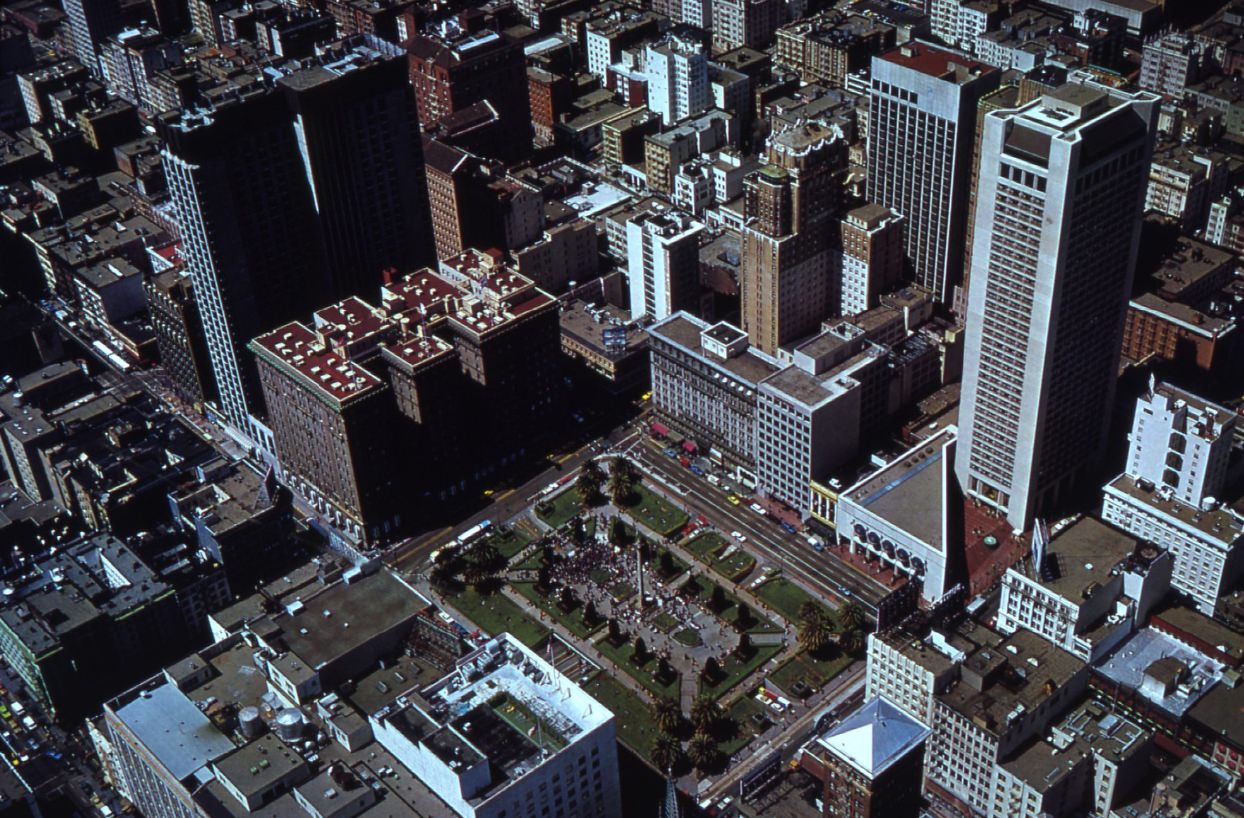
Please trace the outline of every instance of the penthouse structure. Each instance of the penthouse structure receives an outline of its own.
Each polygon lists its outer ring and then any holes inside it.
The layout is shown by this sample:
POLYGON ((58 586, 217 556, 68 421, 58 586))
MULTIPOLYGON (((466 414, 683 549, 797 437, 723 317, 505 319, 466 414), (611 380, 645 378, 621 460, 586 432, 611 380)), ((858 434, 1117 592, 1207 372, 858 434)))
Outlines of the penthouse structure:
POLYGON ((1032 559, 1008 569, 1002 580, 1002 595, 997 618, 997 629, 1006 635, 1024 627, 1086 662, 1093 663, 1119 645, 1123 639, 1147 622, 1150 613, 1169 591, 1173 561, 1170 554, 1152 545, 1145 545, 1091 517, 1083 517, 1056 535, 1047 545, 1044 531, 1035 539, 1032 559))
POLYGON ((419 779, 430 785, 455 813, 464 818, 593 814, 613 818, 621 814, 615 721, 612 713, 516 639, 503 633, 460 659, 452 673, 419 692, 418 696, 377 712, 370 720, 376 740, 419 779))
POLYGON ((1126 471, 1104 486, 1103 519, 1142 539, 1169 549, 1174 560, 1171 585, 1193 597, 1201 611, 1212 615, 1217 599, 1232 588, 1244 569, 1244 521, 1234 509, 1221 505, 1215 496, 1224 487, 1235 421, 1233 412, 1169 385, 1151 381, 1150 390, 1137 401, 1126 471))

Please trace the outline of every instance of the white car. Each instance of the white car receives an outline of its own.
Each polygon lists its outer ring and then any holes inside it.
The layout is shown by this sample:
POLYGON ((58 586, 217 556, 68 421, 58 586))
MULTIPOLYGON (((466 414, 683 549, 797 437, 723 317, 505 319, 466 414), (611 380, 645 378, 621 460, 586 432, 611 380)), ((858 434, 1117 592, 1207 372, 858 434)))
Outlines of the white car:
POLYGON ((762 516, 767 516, 768 512, 762 506, 754 502, 750 504, 749 508, 756 513, 762 516))
POLYGON ((744 534, 736 530, 737 531, 732 531, 730 536, 739 542, 745 542, 747 538, 744 534))

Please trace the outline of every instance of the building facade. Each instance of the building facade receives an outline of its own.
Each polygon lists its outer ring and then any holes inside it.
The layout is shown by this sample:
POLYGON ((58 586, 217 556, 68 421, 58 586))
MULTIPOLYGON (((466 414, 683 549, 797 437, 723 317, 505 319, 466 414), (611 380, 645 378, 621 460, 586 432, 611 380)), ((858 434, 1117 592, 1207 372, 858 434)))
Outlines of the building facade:
POLYGON ((961 275, 975 122, 979 98, 999 87, 1000 72, 985 64, 919 43, 911 43, 873 58, 870 85, 868 135, 868 200, 895 210, 907 219, 906 250, 917 283, 931 290, 939 303, 949 303, 961 275))
POLYGON ((1015 529, 1026 530, 1043 507, 1052 506, 1075 485, 1103 450, 1139 238, 1140 218, 1156 114, 1156 97, 1146 92, 1127 94, 1070 83, 1019 110, 988 113, 981 155, 981 181, 969 297, 960 447, 955 470, 966 494, 1004 513, 1015 529))

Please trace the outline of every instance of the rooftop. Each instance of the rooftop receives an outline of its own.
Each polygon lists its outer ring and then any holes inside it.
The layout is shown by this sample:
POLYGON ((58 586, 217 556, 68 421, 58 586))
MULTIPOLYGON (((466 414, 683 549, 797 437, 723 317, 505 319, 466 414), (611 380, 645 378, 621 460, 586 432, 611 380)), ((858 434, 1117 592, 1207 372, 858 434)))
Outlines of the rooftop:
MULTIPOLYGON (((1082 517, 1054 537, 1048 548, 1045 563, 1042 567, 1040 579, 1042 585, 1063 598, 1077 602, 1088 598, 1097 587, 1107 582, 1115 572, 1115 567, 1134 553, 1140 544, 1138 540, 1092 517, 1082 517)), ((1153 556, 1157 557, 1157 550, 1153 548, 1153 556)))
POLYGON ((289 604, 286 611, 273 617, 273 622, 280 630, 279 641, 309 668, 318 668, 340 658, 404 621, 411 619, 428 603, 405 584, 387 571, 379 572, 334 584, 289 604))
POLYGON ((1172 715, 1180 717, 1220 679, 1224 667, 1221 663, 1196 651, 1167 634, 1152 628, 1147 628, 1138 632, 1120 646, 1096 671, 1107 678, 1137 692, 1172 715), (1172 663, 1182 666, 1182 671, 1172 680, 1157 678, 1159 682, 1175 681, 1169 688, 1146 682, 1146 676, 1156 673, 1166 674, 1168 669, 1177 670, 1172 663))
POLYGON ((941 49, 921 43, 912 41, 881 55, 877 58, 934 77, 959 84, 963 84, 983 75, 994 73, 997 69, 985 63, 977 61, 955 52, 941 49))
POLYGON ((234 750, 234 744, 173 684, 164 683, 138 692, 130 692, 106 705, 115 716, 178 781, 184 780, 200 768, 234 750))
POLYGON ((1224 549, 1236 542, 1244 531, 1244 522, 1227 508, 1221 507, 1208 510, 1182 502, 1146 481, 1122 474, 1106 485, 1105 492, 1126 498, 1142 508, 1171 519, 1182 526, 1199 533, 1208 541, 1224 549))
POLYGON ((780 366, 774 358, 754 349, 748 349, 742 353, 723 360, 705 355, 701 348, 701 333, 708 328, 707 324, 699 319, 683 313, 678 313, 649 327, 650 337, 657 337, 680 347, 709 365, 724 371, 734 378, 754 388, 760 381, 779 370, 780 366))
POLYGON ((942 461, 947 445, 957 438, 957 428, 947 427, 849 489, 846 494, 855 504, 884 519, 938 551, 943 550, 942 532, 945 512, 942 479, 942 461))
POLYGON ((1025 630, 1020 630, 1004 639, 997 647, 983 647, 967 658, 963 667, 963 679, 938 698, 944 703, 981 727, 996 734, 1002 734, 1012 720, 1023 713, 1037 709, 1058 689, 1082 671, 1085 666, 1080 660, 1036 634, 1025 630))
POLYGON ((918 747, 930 733, 929 729, 883 698, 874 698, 818 739, 817 743, 870 779, 875 779, 896 762, 918 747))
POLYGON ((269 732, 214 762, 213 766, 217 775, 228 782, 238 791, 248 798, 255 796, 300 768, 310 772, 307 763, 293 752, 285 743, 269 732))
POLYGON ((300 322, 292 322, 251 341, 251 348, 263 358, 289 373, 314 393, 328 399, 334 405, 340 406, 383 388, 384 384, 380 379, 336 350, 323 346, 323 339, 300 322))

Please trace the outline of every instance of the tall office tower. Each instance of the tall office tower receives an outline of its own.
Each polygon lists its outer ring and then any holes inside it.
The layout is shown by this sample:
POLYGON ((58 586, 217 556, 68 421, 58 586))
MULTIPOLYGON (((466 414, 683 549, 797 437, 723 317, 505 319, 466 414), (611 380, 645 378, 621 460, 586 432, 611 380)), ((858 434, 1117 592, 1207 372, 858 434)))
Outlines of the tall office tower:
POLYGON ((967 220, 968 191, 977 103, 983 95, 999 87, 1000 71, 958 54, 912 42, 872 59, 868 146, 868 199, 896 210, 907 218, 906 247, 917 283, 932 291, 937 302, 948 304, 962 273, 963 243, 967 220))
POLYGON ((63 0, 64 9, 68 18, 70 38, 75 56, 93 74, 99 77, 101 70, 98 57, 99 48, 104 39, 121 28, 121 11, 120 0, 63 0))
POLYGON ((848 212, 841 222, 842 265, 839 310, 843 315, 855 315, 876 306, 881 295, 897 288, 902 282, 905 263, 903 243, 904 217, 881 205, 867 204, 848 212))
POLYGON ((707 109, 710 103, 707 54, 703 45, 697 41, 671 36, 661 42, 649 45, 646 50, 644 71, 648 79, 648 108, 660 115, 667 126, 707 109))
POLYGON ((269 89, 259 89, 252 94, 219 101, 211 112, 170 112, 156 121, 165 142, 164 165, 200 313, 221 407, 228 421, 270 450, 271 439, 259 421, 263 414, 255 364, 244 348, 250 339, 331 300, 322 241, 316 231, 316 220, 300 150, 283 96, 269 89))
POLYGON ((507 155, 497 158, 510 159, 525 157, 531 150, 532 128, 524 52, 521 43, 505 34, 485 31, 448 38, 437 38, 421 34, 415 36, 408 42, 410 83, 414 86, 420 123, 427 129, 449 115, 486 100, 491 104, 510 139, 506 143, 507 155))
POLYGON ((770 45, 777 29, 787 21, 787 7, 783 0, 711 0, 712 42, 714 52, 718 53, 742 47, 763 49, 770 45))
POLYGON ((1157 111, 1157 97, 1145 91, 1132 94, 1069 83, 1020 109, 988 113, 982 145, 981 180, 969 297, 960 443, 955 470, 965 493, 1005 513, 1015 529, 1028 529, 1035 516, 1069 490, 1100 453, 1111 413, 1125 315, 1131 289, 1157 111))
POLYGON ((318 227, 326 247, 330 284, 335 295, 372 294, 380 286, 385 268, 408 270, 430 261, 433 253, 423 157, 413 94, 408 81, 402 49, 366 34, 347 41, 347 47, 326 52, 313 64, 282 77, 277 84, 285 92, 318 219, 318 227))
POLYGON ((837 283, 831 269, 832 234, 841 209, 842 193, 838 173, 846 164, 846 144, 839 131, 817 123, 807 123, 770 137, 765 167, 745 179, 745 218, 741 267, 743 329, 748 333, 751 344, 772 355, 780 346, 815 333, 824 319, 833 315, 837 307, 837 283))
POLYGON ((634 321, 646 316, 652 320, 661 320, 681 310, 698 311, 699 277, 699 242, 704 226, 683 213, 649 211, 638 215, 627 223, 627 253, 631 316, 634 321))

